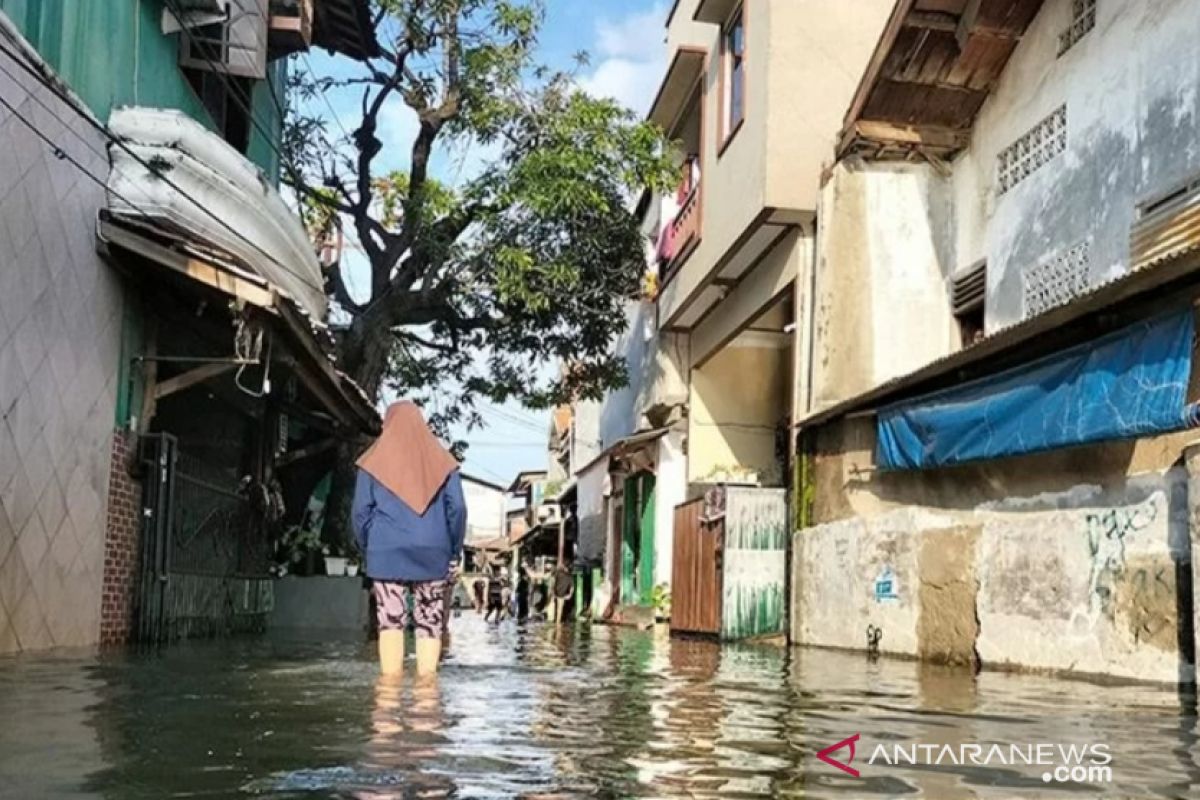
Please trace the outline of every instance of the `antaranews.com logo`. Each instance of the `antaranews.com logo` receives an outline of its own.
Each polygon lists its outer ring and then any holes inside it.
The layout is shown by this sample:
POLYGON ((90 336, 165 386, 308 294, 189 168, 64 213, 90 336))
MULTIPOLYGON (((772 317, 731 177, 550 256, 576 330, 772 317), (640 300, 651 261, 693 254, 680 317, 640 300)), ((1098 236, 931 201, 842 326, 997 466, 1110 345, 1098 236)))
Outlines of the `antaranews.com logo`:
MULTIPOLYGON (((1047 783, 1111 783, 1113 779, 1111 750, 1106 743, 1075 744, 1042 742, 1038 743, 986 744, 967 743, 963 744, 877 744, 866 760, 865 765, 894 767, 913 766, 931 767, 946 766, 959 767, 966 766, 1016 768, 1027 767, 1040 771, 1041 779, 1047 783)), ((816 756, 825 763, 857 778, 863 773, 853 765, 857 752, 861 734, 856 734, 819 751, 816 756)))

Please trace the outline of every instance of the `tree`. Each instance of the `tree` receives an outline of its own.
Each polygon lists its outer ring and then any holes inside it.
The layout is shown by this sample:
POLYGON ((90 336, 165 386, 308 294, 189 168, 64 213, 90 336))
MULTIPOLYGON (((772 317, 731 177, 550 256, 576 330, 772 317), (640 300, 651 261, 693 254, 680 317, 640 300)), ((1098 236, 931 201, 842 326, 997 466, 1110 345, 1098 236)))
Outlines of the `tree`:
MULTIPOLYGON (((332 90, 361 90, 361 113, 354 127, 340 137, 327 117, 291 112, 286 129, 287 181, 299 195, 309 227, 348 226, 364 252, 369 286, 365 297, 351 294, 345 263, 332 265, 325 276, 338 332, 339 365, 376 401, 389 392, 424 404, 434 426, 444 435, 453 423, 480 424, 476 401, 516 398, 535 408, 574 398, 596 398, 625 381, 623 364, 609 349, 625 322, 623 302, 636 293, 645 265, 643 240, 630 202, 641 189, 664 190, 675 174, 660 131, 611 101, 593 98, 579 90, 573 72, 551 70, 536 62, 535 49, 543 12, 538 0, 376 0, 372 24, 382 45, 380 57, 356 65, 354 74, 318 78, 302 72, 293 79, 293 89, 307 99, 332 90), (431 162, 438 148, 477 149, 491 154, 491 162, 476 176, 452 186, 430 176, 431 162), (393 108, 411 110, 417 121, 404 171, 386 171, 378 167, 389 133, 381 127, 393 108), (543 380, 530 365, 548 362, 570 364, 557 378, 543 380)), ((347 519, 357 441, 342 448, 327 509, 327 533, 347 519)))

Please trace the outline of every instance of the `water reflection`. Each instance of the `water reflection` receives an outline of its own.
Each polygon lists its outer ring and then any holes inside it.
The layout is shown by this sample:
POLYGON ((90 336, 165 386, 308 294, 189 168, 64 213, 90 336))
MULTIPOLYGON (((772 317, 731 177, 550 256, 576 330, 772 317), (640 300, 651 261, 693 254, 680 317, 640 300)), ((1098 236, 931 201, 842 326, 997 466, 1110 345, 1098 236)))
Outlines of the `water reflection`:
POLYGON ((1200 797, 1200 745, 1194 699, 1162 687, 1091 683, 995 673, 982 674, 827 652, 719 646, 603 627, 487 626, 474 617, 461 617, 443 675, 437 682, 379 681, 369 648, 357 641, 283 637, 178 646, 157 654, 10 659, 0 667, 0 797, 162 798, 172 796, 295 798, 598 797, 957 797, 1200 797), (1114 784, 1047 786, 1034 766, 891 766, 867 761, 880 743, 943 745, 1106 742, 1114 754, 1114 784), (853 777, 815 759, 817 750, 860 733, 854 765, 863 775, 853 777))

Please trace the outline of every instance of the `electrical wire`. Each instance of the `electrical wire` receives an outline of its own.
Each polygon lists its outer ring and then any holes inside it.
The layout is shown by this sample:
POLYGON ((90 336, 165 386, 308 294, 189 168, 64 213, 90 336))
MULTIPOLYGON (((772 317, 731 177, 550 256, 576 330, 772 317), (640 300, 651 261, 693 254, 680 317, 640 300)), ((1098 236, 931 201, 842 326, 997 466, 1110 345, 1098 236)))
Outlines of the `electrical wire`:
MULTIPOLYGON (((47 79, 43 74, 5 46, 0 45, 0 51, 45 88, 49 90, 78 116, 156 177, 162 181, 235 237, 276 265, 314 289, 324 292, 324 287, 313 284, 304 276, 288 265, 276 258, 240 232, 205 205, 186 192, 161 169, 138 154, 120 137, 86 110, 79 108, 77 103, 60 88, 47 79)), ((138 212, 135 205, 107 187, 105 182, 105 188, 132 208, 146 218, 151 219, 143 212, 138 212)), ((35 131, 49 144, 57 150, 62 149, 33 126, 35 131)), ((29 91, 26 95, 33 96, 29 91)))
POLYGON ((317 73, 312 64, 306 52, 301 51, 300 55, 303 60, 319 91, 335 122, 347 139, 351 138, 347 129, 343 124, 335 108, 329 99, 323 86, 321 86, 317 73))

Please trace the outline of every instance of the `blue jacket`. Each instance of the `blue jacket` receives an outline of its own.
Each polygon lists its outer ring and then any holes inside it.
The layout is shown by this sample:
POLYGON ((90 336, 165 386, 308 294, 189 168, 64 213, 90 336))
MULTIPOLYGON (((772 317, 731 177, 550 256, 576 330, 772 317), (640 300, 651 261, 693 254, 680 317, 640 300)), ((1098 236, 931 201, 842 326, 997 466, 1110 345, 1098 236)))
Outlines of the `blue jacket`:
POLYGON ((423 515, 419 515, 367 472, 359 469, 353 506, 353 524, 360 548, 365 555, 366 575, 371 578, 381 580, 424 581, 445 578, 452 560, 461 555, 466 529, 466 507, 460 474, 457 470, 451 473, 423 515))

